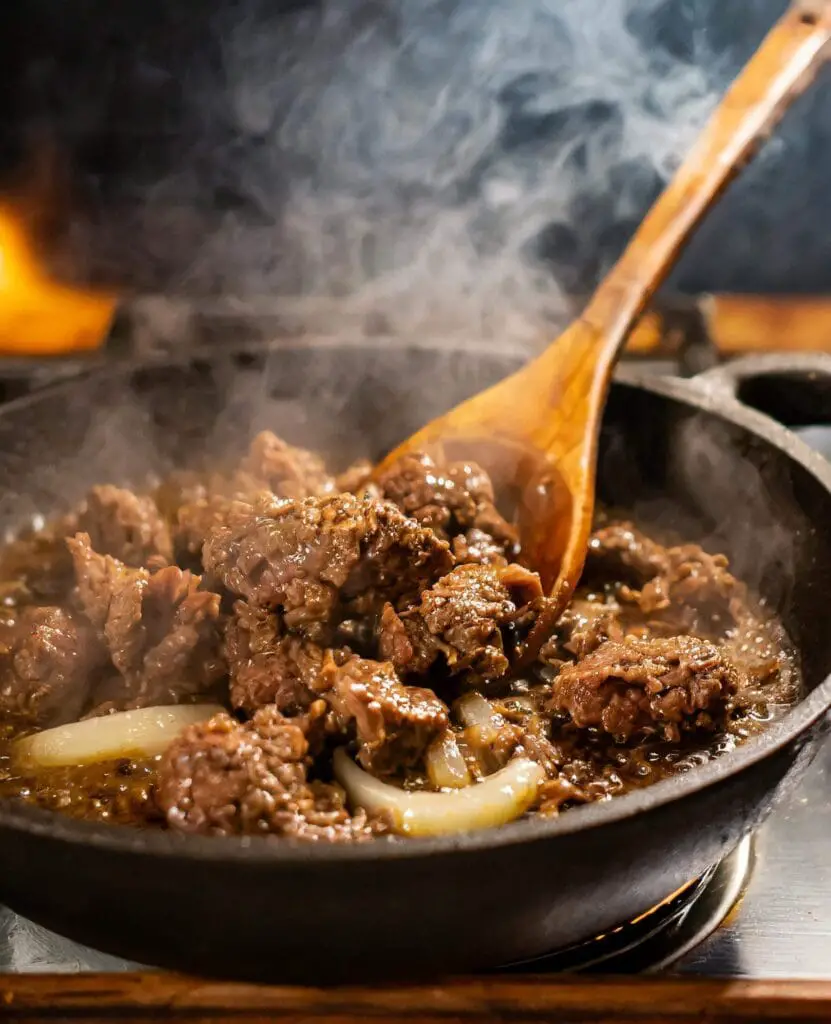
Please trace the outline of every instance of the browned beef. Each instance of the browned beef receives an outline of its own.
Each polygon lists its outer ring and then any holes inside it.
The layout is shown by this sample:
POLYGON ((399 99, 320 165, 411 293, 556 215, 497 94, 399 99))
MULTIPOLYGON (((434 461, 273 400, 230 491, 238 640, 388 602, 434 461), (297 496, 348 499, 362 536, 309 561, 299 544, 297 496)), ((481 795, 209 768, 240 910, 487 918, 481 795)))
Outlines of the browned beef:
POLYGON ((270 431, 263 431, 257 435, 251 443, 248 454, 239 467, 243 473, 258 481, 277 496, 298 499, 334 493, 335 481, 327 471, 323 460, 317 455, 308 450, 290 445, 270 431))
POLYGON ((423 586, 449 568, 452 560, 447 544, 402 515, 394 506, 344 494, 325 498, 310 498, 300 501, 262 497, 254 504, 234 502, 225 522, 211 531, 202 553, 206 569, 217 575, 227 589, 255 604, 282 609, 287 628, 303 630, 313 640, 327 639, 322 625, 337 620, 341 598, 348 601, 368 592, 396 599, 407 593, 418 593, 423 586))
POLYGON ((635 605, 644 615, 670 622, 677 633, 688 632, 716 637, 720 637, 747 614, 747 591, 729 571, 727 558, 722 555, 711 555, 695 543, 665 548, 646 537, 630 523, 613 523, 595 532, 590 542, 587 575, 589 579, 599 574, 619 582, 617 594, 621 601, 635 605))
POLYGON ((74 582, 73 566, 66 544, 66 537, 76 533, 76 517, 69 515, 40 530, 29 529, 22 531, 16 539, 0 549, 0 597, 5 605, 9 607, 28 603, 57 604, 64 601, 74 582))
POLYGON ((107 653, 96 632, 81 616, 57 607, 30 607, 22 610, 14 620, 4 623, 0 631, 0 714, 6 722, 12 721, 20 727, 46 728, 78 720, 89 700, 90 692, 107 660, 107 653))
POLYGON ((381 826, 369 824, 363 814, 351 818, 345 809, 342 791, 336 786, 308 781, 307 773, 317 748, 325 705, 322 701, 310 707, 305 715, 287 720, 272 705, 259 709, 250 721, 242 725, 227 714, 218 715, 208 723, 192 726, 166 751, 161 763, 156 799, 170 827, 184 832, 217 835, 273 835, 313 841, 353 841, 369 838, 381 826))
POLYGON ((653 578, 667 574, 668 568, 667 550, 643 534, 630 522, 622 521, 608 524, 595 530, 590 538, 587 555, 586 576, 598 574, 604 583, 610 580, 624 582, 638 589, 653 578))
POLYGON ((402 685, 391 664, 352 657, 339 667, 330 657, 325 667, 325 677, 330 688, 326 695, 343 727, 355 724, 359 749, 358 758, 367 769, 378 775, 393 774, 419 765, 429 744, 448 727, 448 709, 432 690, 402 685))
POLYGON ((382 656, 392 661, 398 670, 410 672, 424 672, 441 654, 452 674, 467 673, 471 681, 500 678, 510 666, 502 630, 514 622, 521 607, 541 596, 541 584, 538 575, 517 565, 499 566, 463 565, 457 567, 424 592, 418 605, 396 615, 391 608, 385 609, 379 634, 379 644, 382 656))
POLYGON ((374 467, 370 460, 357 460, 336 478, 336 491, 340 493, 348 492, 360 497, 369 497, 378 500, 382 498, 380 487, 373 482, 372 477, 374 467))
POLYGON ((227 516, 232 502, 239 500, 254 500, 258 494, 268 493, 261 482, 241 472, 229 475, 213 474, 200 476, 195 474, 179 474, 174 481, 168 481, 164 495, 157 491, 157 501, 164 506, 173 526, 174 543, 179 561, 200 559, 204 542, 211 529, 221 524, 227 516))
POLYGON ((269 431, 263 431, 255 437, 239 466, 225 473, 213 472, 205 474, 185 473, 174 474, 156 496, 174 526, 174 536, 177 550, 192 556, 201 554, 203 544, 211 529, 222 524, 234 500, 254 501, 259 494, 268 493, 282 497, 298 499, 335 492, 336 485, 320 457, 304 449, 291 446, 269 431))
POLYGON ((93 549, 104 555, 109 555, 132 567, 157 567, 168 564, 173 560, 173 546, 169 528, 152 497, 139 495, 129 490, 107 485, 91 488, 78 519, 77 530, 89 535, 93 549))
POLYGON ((682 730, 712 729, 738 685, 738 673, 717 646, 703 640, 683 636, 646 639, 630 637, 621 642, 608 641, 580 661, 563 667, 553 685, 551 706, 554 711, 567 712, 578 728, 599 727, 619 741, 656 732, 671 741, 678 741, 682 730))
POLYGON ((382 476, 380 483, 384 496, 395 503, 403 512, 445 539, 460 538, 453 546, 458 561, 503 563, 517 551, 518 533, 496 510, 492 484, 486 472, 473 462, 455 462, 439 465, 427 454, 404 456, 382 476))
POLYGON ((273 704, 282 712, 292 714, 307 708, 315 697, 316 683, 320 675, 324 654, 323 649, 297 635, 283 633, 277 615, 257 606, 240 601, 234 605, 234 615, 226 627, 224 649, 230 676, 230 693, 232 706, 252 713, 265 704, 273 704))
POLYGON ((616 602, 574 598, 558 622, 555 633, 543 647, 539 655, 543 661, 550 664, 557 662, 583 658, 607 640, 623 640, 624 630, 619 618, 620 608, 616 602))
POLYGON ((147 570, 131 568, 111 557, 92 551, 88 535, 81 534, 68 541, 75 565, 79 601, 88 619, 102 634, 114 665, 123 678, 117 685, 108 684, 102 711, 174 703, 193 696, 207 693, 225 675, 225 667, 219 651, 219 595, 199 589, 200 578, 175 566, 169 566, 151 575, 147 570))

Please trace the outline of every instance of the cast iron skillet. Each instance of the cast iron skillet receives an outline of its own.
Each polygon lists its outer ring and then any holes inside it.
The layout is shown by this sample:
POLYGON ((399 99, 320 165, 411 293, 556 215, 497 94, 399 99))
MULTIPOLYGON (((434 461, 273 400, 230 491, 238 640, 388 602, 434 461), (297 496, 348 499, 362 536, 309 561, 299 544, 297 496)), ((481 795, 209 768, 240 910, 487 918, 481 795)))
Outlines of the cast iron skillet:
MULTIPOLYGON (((777 397, 799 385, 820 412, 830 409, 831 360, 814 359, 797 365, 753 363, 694 383, 621 376, 613 388, 603 428, 600 497, 729 552, 737 572, 778 608, 801 655, 808 694, 798 707, 743 749, 681 777, 601 805, 575 809, 552 821, 524 820, 503 828, 446 838, 345 847, 199 838, 78 823, 29 808, 0 807, 0 899, 25 916, 74 940, 141 962, 217 975, 288 981, 354 981, 483 969, 530 957, 592 937, 634 917, 701 873, 759 824, 811 759, 831 700, 831 468, 782 426, 735 401, 733 390, 777 397)), ((240 449, 252 431, 265 426, 343 459, 359 454, 377 455, 434 415, 517 367, 523 354, 510 348, 307 343, 255 354, 239 352, 161 365, 115 369, 66 383, 0 410, 0 524, 7 526, 77 501, 91 484, 106 480, 128 481, 215 450, 240 449)))

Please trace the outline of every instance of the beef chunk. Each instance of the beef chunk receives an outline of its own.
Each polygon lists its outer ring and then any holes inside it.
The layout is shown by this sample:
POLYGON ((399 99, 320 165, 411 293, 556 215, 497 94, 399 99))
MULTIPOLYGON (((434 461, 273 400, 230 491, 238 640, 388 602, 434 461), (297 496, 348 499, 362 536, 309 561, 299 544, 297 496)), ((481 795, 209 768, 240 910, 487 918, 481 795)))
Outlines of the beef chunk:
POLYGON ((425 672, 441 653, 452 674, 467 673, 470 681, 495 679, 504 675, 509 666, 502 630, 514 622, 520 607, 542 596, 539 576, 517 565, 504 566, 463 565, 456 568, 423 593, 419 604, 397 615, 387 608, 381 621, 379 644, 382 656, 389 659, 400 671, 425 672))
POLYGON ((123 678, 105 700, 106 710, 131 708, 176 703, 186 698, 207 693, 225 675, 225 667, 219 652, 219 595, 199 589, 200 578, 175 566, 169 566, 152 575, 144 569, 131 568, 109 556, 102 556, 92 550, 88 535, 80 534, 68 542, 76 568, 78 597, 88 619, 102 634, 114 665, 123 678))
POLYGON ((325 674, 330 688, 326 696, 344 727, 354 722, 359 746, 358 758, 367 769, 377 775, 392 774, 417 766, 421 762, 430 743, 448 727, 448 708, 431 690, 403 685, 398 678, 392 665, 354 657, 338 667, 332 659, 327 660, 325 674))
POLYGON ((242 472, 260 482, 269 490, 279 497, 299 499, 333 493, 335 489, 335 482, 328 472, 322 459, 308 450, 290 445, 269 431, 263 431, 255 437, 250 446, 248 454, 239 467, 242 472))
POLYGON ((368 497, 378 500, 382 498, 380 487, 373 482, 372 477, 374 466, 369 460, 359 460, 351 465, 343 472, 337 476, 335 489, 339 493, 348 492, 360 497, 368 497))
POLYGON ((588 545, 586 576, 592 577, 596 572, 603 581, 612 580, 621 581, 638 588, 656 577, 666 575, 668 568, 667 550, 641 533, 631 522, 613 522, 594 531, 588 545))
POLYGON ((623 640, 624 630, 619 618, 620 608, 617 603, 577 597, 572 601, 558 622, 554 635, 542 648, 540 654, 542 661, 550 664, 560 661, 568 661, 585 657, 607 640, 623 640))
POLYGON ((227 714, 220 714, 207 723, 190 726, 162 757, 156 799, 170 826, 182 832, 218 835, 274 835, 313 841, 359 840, 369 838, 380 826, 370 825, 362 814, 351 818, 345 809, 342 791, 336 786, 308 780, 307 773, 318 744, 325 704, 321 701, 310 707, 306 715, 287 720, 272 705, 259 709, 250 721, 242 725, 227 714))
POLYGON ((88 702, 90 691, 107 660, 106 651, 93 628, 80 616, 56 607, 28 607, 0 629, 0 713, 5 721, 14 721, 19 727, 46 728, 77 720, 88 702))
POLYGON ((76 533, 76 517, 67 516, 40 530, 28 529, 22 532, 10 543, 0 550, 0 595, 5 606, 21 605, 34 602, 44 604, 57 604, 65 599, 74 582, 73 566, 66 544, 66 538, 76 533))
POLYGON ((425 584, 448 569, 452 560, 447 544, 402 515, 394 506, 344 494, 325 498, 311 498, 299 501, 261 497, 255 504, 235 502, 225 522, 211 531, 202 554, 207 569, 219 577, 227 589, 257 605, 282 608, 287 628, 305 630, 310 639, 324 640, 321 625, 336 619, 340 598, 351 599, 370 590, 394 599, 408 593, 417 593, 425 584))
POLYGON ((110 555, 130 567, 167 565, 173 560, 173 546, 169 528, 152 497, 138 495, 129 490, 107 485, 92 487, 78 519, 77 531, 89 534, 92 547, 101 554, 110 555))
POLYGON ((488 475, 476 463, 456 462, 439 465, 427 454, 403 456, 381 478, 380 483, 384 496, 395 503, 403 512, 445 539, 463 537, 454 547, 457 558, 473 561, 503 562, 518 550, 518 533, 496 510, 493 488, 488 475))
POLYGON ((179 562, 200 559, 205 539, 213 528, 223 523, 233 502, 239 500, 256 500, 257 495, 269 493, 262 482, 239 471, 230 475, 215 473, 204 475, 182 472, 168 479, 156 495, 157 502, 173 524, 174 543, 179 562))
POLYGON ((617 589, 617 596, 622 602, 635 605, 645 615, 670 622, 677 633, 688 632, 717 637, 721 636, 747 613, 747 591, 729 571, 725 555, 711 555, 695 543, 665 548, 641 534, 631 523, 614 523, 595 532, 590 541, 587 575, 590 579, 599 572, 621 582, 617 589))
POLYGON ((577 663, 565 666, 553 683, 551 710, 568 712, 577 727, 598 727, 620 741, 657 732, 670 741, 679 741, 682 730, 711 729, 739 684, 737 672, 718 647, 706 641, 682 637, 645 639, 630 637, 622 642, 608 641, 577 663))
POLYGON ((252 713, 265 704, 274 704, 280 712, 295 713, 308 707, 315 697, 315 685, 320 675, 324 656, 323 649, 297 635, 284 635, 277 616, 262 608, 240 601, 235 604, 233 617, 226 628, 224 646, 231 681, 230 692, 232 706, 252 713))

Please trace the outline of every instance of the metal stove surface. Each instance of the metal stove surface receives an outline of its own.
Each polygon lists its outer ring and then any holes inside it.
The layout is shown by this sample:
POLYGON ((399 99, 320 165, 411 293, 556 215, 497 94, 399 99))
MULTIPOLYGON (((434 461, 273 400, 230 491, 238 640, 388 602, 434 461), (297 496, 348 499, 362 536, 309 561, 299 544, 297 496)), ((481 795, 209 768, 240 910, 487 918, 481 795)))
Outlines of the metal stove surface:
MULTIPOLYGON (((609 973, 666 972, 679 974, 762 979, 831 979, 831 741, 829 737, 799 787, 779 806, 753 840, 742 845, 727 861, 633 924, 578 947, 508 969, 524 971, 584 970, 609 973)), ((47 972, 115 972, 133 970, 139 966, 77 945, 22 918, 9 909, 0 907, 0 973, 47 972)), ((831 427, 813 427, 798 431, 808 443, 831 459, 831 427)))

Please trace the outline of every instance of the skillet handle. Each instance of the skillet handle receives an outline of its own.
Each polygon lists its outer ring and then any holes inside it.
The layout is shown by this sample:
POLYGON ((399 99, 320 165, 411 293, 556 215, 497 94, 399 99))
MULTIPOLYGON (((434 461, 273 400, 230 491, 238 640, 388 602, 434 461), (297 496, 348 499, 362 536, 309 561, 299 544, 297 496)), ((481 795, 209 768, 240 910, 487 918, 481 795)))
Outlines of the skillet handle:
POLYGON ((710 369, 693 378, 701 387, 734 400, 763 414, 790 429, 827 458, 831 459, 831 391, 831 353, 781 353, 745 357, 710 369))

